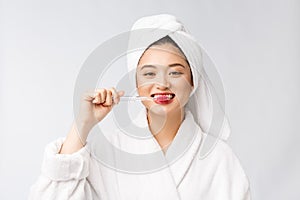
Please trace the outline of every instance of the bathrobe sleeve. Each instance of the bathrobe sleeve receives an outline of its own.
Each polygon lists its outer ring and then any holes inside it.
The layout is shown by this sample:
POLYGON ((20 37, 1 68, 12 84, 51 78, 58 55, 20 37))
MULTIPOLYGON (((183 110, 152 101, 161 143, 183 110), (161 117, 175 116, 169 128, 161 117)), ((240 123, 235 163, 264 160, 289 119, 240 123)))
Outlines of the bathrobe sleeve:
POLYGON ((94 199, 95 193, 92 188, 87 178, 89 174, 90 154, 86 147, 83 148, 76 152, 72 154, 57 154, 63 144, 64 138, 61 138, 54 142, 53 142, 46 146, 44 158, 42 166, 42 172, 35 184, 31 187, 30 192, 29 199, 32 200, 39 199, 37 200, 50 199, 94 199))
POLYGON ((251 200, 250 189, 250 185, 249 180, 238 158, 231 147, 225 142, 221 140, 218 144, 215 150, 216 156, 218 156, 219 162, 216 163, 219 170, 216 170, 216 172, 223 180, 219 180, 220 185, 215 186, 219 188, 220 194, 226 194, 226 199, 220 195, 218 199, 239 200, 251 200), (222 181, 226 179, 228 181, 222 181))
MULTIPOLYGON (((240 200, 251 200, 250 187, 249 179, 248 178, 240 162, 240 161, 233 151, 231 147, 227 144, 227 142, 220 141, 218 144, 219 148, 216 148, 216 153, 219 154, 220 158, 219 157, 220 161, 218 164, 219 167, 223 168, 223 170, 217 170, 217 173, 224 178, 228 180, 228 182, 222 182, 220 179, 220 187, 218 188, 223 188, 224 195, 226 192, 224 191, 229 191, 227 198, 222 197, 224 198, 223 199, 240 200)), ((223 190, 221 189, 219 190, 221 191, 223 190)))
POLYGON ((248 187, 248 189, 245 194, 243 200, 251 200, 250 187, 248 187))

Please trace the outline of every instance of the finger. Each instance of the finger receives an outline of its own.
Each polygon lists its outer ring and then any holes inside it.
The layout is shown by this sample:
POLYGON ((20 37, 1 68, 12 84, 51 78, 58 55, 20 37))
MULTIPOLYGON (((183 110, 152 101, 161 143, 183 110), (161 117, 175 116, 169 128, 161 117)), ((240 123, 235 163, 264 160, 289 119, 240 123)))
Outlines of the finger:
POLYGON ((94 97, 94 101, 93 99, 92 103, 99 104, 101 103, 101 97, 100 93, 96 93, 94 97))
POLYGON ((114 104, 118 104, 120 99, 119 100, 119 95, 114 87, 110 89, 112 92, 112 99, 114 104))
POLYGON ((113 102, 112 101, 112 91, 111 90, 107 90, 105 101, 106 102, 102 105, 107 106, 111 106, 113 102))
POLYGON ((123 96, 125 93, 126 92, 121 90, 119 91, 118 92, 119 97, 123 96))
POLYGON ((93 99, 94 98, 92 101, 92 103, 97 103, 98 101, 95 95, 94 95, 93 99))
POLYGON ((107 90, 103 88, 99 89, 97 89, 98 94, 99 98, 99 102, 100 104, 104 104, 106 100, 107 92, 107 90))
POLYGON ((93 100, 92 103, 100 104, 105 102, 106 90, 104 89, 96 89, 93 96, 93 100))
POLYGON ((112 93, 112 102, 113 104, 117 104, 118 102, 118 95, 115 88, 113 86, 110 90, 112 93))
POLYGON ((125 92, 123 91, 118 91, 118 93, 115 89, 114 91, 114 95, 113 100, 116 101, 114 102, 118 104, 120 101, 120 97, 124 95, 125 92))

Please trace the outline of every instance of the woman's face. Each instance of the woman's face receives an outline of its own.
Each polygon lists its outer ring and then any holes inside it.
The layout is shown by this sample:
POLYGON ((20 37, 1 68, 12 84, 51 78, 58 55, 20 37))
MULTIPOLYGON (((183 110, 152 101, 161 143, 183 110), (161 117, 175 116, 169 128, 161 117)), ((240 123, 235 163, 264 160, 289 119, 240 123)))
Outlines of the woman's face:
POLYGON ((140 96, 154 97, 155 101, 143 101, 143 103, 147 109, 158 114, 160 113, 165 114, 170 113, 173 111, 182 111, 189 98, 191 92, 193 88, 191 72, 189 65, 179 50, 171 44, 163 44, 161 45, 155 45, 146 50, 142 56, 138 64, 136 77, 137 81, 138 92, 140 96))

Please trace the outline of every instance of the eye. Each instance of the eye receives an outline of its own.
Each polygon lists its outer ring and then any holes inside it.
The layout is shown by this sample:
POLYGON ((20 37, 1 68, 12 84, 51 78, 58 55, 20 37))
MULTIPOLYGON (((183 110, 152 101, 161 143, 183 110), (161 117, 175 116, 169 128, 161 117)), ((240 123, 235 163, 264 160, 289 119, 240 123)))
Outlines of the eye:
POLYGON ((157 75, 153 72, 146 72, 148 73, 144 73, 143 76, 146 76, 151 77, 157 75))
POLYGON ((182 72, 174 71, 172 72, 170 72, 169 75, 174 76, 179 76, 183 74, 182 72))

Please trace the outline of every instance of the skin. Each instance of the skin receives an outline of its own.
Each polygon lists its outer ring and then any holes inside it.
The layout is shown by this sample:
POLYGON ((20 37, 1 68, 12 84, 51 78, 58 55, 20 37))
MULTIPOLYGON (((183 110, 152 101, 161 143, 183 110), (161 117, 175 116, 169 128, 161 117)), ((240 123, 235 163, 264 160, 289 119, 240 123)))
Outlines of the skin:
MULTIPOLYGON (((143 103, 147 110, 147 117, 150 130, 163 150, 171 143, 177 132, 184 117, 184 105, 188 102, 189 96, 193 88, 190 68, 184 57, 177 48, 170 44, 162 44, 164 45, 153 46, 146 50, 142 56, 137 67, 137 73, 136 75, 138 92, 140 96, 149 96, 154 93, 160 93, 165 92, 174 93, 175 97, 171 103, 162 105, 156 103, 151 101, 144 101, 143 103)), ((120 97, 124 95, 124 91, 118 91, 114 88, 107 89, 102 88, 92 92, 87 92, 82 95, 79 114, 72 124, 71 128, 59 152, 61 154, 71 154, 79 150, 85 145, 86 139, 91 129, 105 117, 119 101, 120 97)))
POLYGON ((147 110, 147 117, 150 130, 163 150, 171 143, 177 132, 184 117, 184 107, 188 101, 191 92, 193 88, 191 72, 189 65, 178 49, 171 44, 161 44, 163 45, 153 46, 145 51, 140 60, 137 69, 137 73, 136 77, 137 81, 138 92, 140 96, 150 96, 155 93, 174 93, 175 96, 172 102, 168 104, 158 104, 152 101, 144 101, 143 103, 147 110))
POLYGON ((77 151, 82 148, 85 144, 89 133, 91 129, 105 117, 119 101, 120 97, 124 95, 124 91, 118 91, 114 88, 107 89, 102 88, 92 92, 87 92, 82 95, 78 117, 72 124, 71 129, 68 134, 59 152, 57 153, 64 154, 71 154, 77 151), (111 101, 113 97, 114 101, 111 101))

